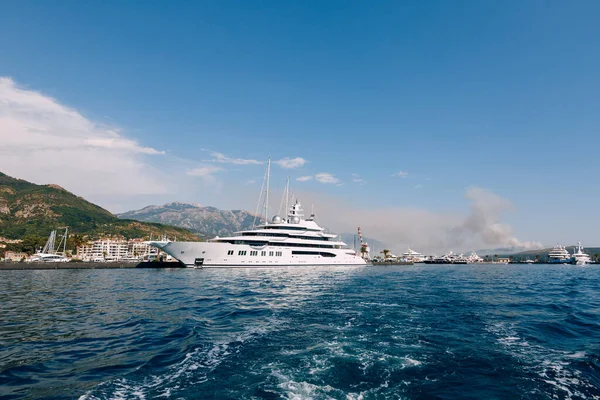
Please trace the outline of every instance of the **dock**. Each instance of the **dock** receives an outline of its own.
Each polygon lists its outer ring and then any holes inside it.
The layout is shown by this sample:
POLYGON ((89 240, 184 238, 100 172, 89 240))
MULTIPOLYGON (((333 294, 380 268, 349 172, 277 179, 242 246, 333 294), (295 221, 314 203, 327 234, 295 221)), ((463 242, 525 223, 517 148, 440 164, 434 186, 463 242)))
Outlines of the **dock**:
POLYGON ((23 262, 2 262, 0 265, 0 270, 51 270, 82 269, 111 269, 160 268, 185 268, 185 266, 178 262, 93 262, 61 262, 57 263, 51 262, 33 262, 29 263, 23 262))

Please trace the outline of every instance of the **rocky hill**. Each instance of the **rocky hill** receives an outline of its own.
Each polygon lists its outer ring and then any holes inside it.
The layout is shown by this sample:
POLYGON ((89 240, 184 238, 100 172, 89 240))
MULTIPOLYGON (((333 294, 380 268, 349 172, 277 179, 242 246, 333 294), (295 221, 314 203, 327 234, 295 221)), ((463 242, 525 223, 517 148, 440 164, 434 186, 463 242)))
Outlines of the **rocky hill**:
POLYGON ((160 206, 151 205, 139 210, 118 214, 118 218, 135 219, 133 220, 166 224, 187 229, 195 233, 205 235, 209 237, 229 235, 237 231, 251 228, 254 220, 254 215, 248 211, 240 210, 221 210, 214 207, 210 207, 192 204, 173 202, 160 206))
POLYGON ((20 239, 26 236, 43 237, 48 237, 51 231, 60 227, 68 227, 73 234, 94 238, 108 235, 132 238, 149 236, 151 233, 192 240, 198 240, 198 236, 185 229, 158 224, 144 223, 137 221, 120 219, 108 211, 56 185, 38 185, 0 173, 0 236, 12 239, 20 239))

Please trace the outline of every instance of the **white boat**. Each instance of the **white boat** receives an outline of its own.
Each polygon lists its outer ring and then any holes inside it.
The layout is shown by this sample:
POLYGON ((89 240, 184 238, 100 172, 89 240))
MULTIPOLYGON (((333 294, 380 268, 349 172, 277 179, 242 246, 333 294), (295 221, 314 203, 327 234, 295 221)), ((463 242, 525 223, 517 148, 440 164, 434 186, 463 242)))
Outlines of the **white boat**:
POLYGON ((403 253, 402 255, 402 259, 408 262, 418 263, 422 263, 426 260, 426 256, 413 250, 409 247, 407 251, 408 252, 403 253))
MULTIPOLYGON (((288 214, 283 218, 277 215, 252 229, 238 232, 228 237, 216 237, 206 242, 177 242, 165 240, 148 242, 189 267, 248 267, 307 266, 365 265, 366 261, 354 250, 349 248, 336 234, 328 233, 316 223, 314 214, 305 220, 301 204, 297 201, 288 208, 289 180, 284 196, 288 214)), ((270 160, 267 167, 264 215, 268 213, 268 193, 270 166, 270 160)))
POLYGON ((555 245, 548 255, 548 263, 566 263, 570 262, 572 257, 565 247, 560 245, 555 245))
POLYGON ((467 257, 467 261, 469 264, 474 263, 483 263, 484 261, 484 259, 477 255, 475 251, 472 251, 470 255, 467 257))
POLYGON ((28 262, 68 262, 71 260, 66 257, 66 247, 68 236, 68 228, 66 228, 64 234, 59 242, 56 251, 55 248, 56 234, 56 230, 52 231, 43 249, 42 249, 31 257, 28 262), (59 253, 61 246, 63 247, 62 253, 59 253))
POLYGON ((587 254, 583 252, 583 249, 581 245, 581 242, 578 242, 578 247, 576 252, 574 252, 573 257, 574 261, 576 265, 587 265, 591 263, 591 257, 587 254))

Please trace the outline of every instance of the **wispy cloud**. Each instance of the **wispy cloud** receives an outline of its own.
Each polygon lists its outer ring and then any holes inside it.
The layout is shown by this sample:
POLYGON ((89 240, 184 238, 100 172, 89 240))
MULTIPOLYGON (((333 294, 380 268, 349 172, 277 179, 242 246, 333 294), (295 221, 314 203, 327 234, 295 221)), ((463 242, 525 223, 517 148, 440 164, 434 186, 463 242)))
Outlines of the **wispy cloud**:
POLYGON ((93 138, 84 140, 85 145, 91 148, 103 148, 107 149, 131 151, 137 153, 152 155, 164 155, 166 151, 160 151, 150 147, 143 147, 138 145, 135 141, 127 139, 120 137, 113 137, 111 138, 93 138))
POLYGON ((112 195, 129 196, 163 194, 169 191, 166 184, 160 178, 161 172, 147 163, 147 155, 162 155, 164 151, 141 145, 137 141, 127 137, 121 128, 91 120, 75 109, 62 104, 58 100, 40 92, 20 86, 10 77, 0 77, 0 162, 0 171, 8 174, 39 183, 57 183, 81 195, 95 199, 99 197, 112 195))
POLYGON ((212 183, 216 182, 215 174, 224 171, 224 169, 220 167, 216 166, 202 166, 200 167, 194 168, 187 171, 187 175, 201 178, 207 183, 212 183))
POLYGON ((252 185, 256 183, 256 180, 252 179, 248 180, 244 183, 247 185, 252 185))
POLYGON ((297 178, 296 179, 296 180, 301 182, 308 181, 313 179, 313 176, 302 176, 297 178))
POLYGON ((340 180, 331 174, 326 172, 322 172, 315 175, 315 178, 318 182, 326 184, 336 184, 340 183, 340 180))
POLYGON ((414 186, 415 189, 419 189, 423 188, 424 185, 422 184, 418 184, 414 186))
POLYGON ((396 177, 405 178, 408 176, 408 172, 403 171, 399 171, 393 174, 392 173, 392 177, 396 177))
POLYGON ((279 160, 273 161, 276 164, 285 169, 293 169, 301 167, 306 164, 306 160, 300 157, 291 158, 287 157, 286 157, 279 160))
POLYGON ((361 184, 361 185, 365 183, 365 182, 361 177, 359 174, 353 173, 352 176, 352 182, 356 183, 361 184))
POLYGON ((203 160, 206 162, 212 162, 228 164, 241 165, 259 165, 264 163, 261 161, 252 159, 234 158, 225 155, 225 154, 218 152, 211 152, 211 156, 215 158, 208 160, 203 160))

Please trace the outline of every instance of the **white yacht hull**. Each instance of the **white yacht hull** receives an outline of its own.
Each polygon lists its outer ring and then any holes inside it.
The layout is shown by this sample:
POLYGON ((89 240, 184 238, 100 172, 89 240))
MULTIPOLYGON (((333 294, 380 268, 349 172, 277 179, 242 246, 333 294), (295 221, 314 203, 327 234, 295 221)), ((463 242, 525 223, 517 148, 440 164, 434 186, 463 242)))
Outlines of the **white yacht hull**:
POLYGON ((234 244, 215 242, 151 242, 150 244, 159 248, 179 261, 189 267, 225 268, 236 267, 254 268, 258 267, 301 266, 305 265, 312 266, 333 266, 366 265, 366 262, 351 249, 345 249, 306 247, 271 246, 267 245, 260 247, 251 246, 246 244, 234 244))

